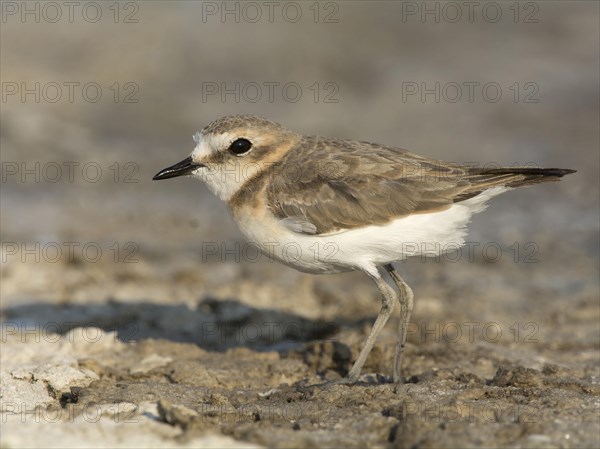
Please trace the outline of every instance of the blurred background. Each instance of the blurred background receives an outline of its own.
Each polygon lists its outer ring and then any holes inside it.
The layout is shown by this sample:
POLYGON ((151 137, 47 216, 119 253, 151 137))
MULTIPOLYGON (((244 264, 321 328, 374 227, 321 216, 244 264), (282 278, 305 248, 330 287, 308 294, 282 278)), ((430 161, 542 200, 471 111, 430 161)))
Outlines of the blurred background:
MULTIPOLYGON (((204 298, 230 299, 254 307, 288 311, 310 319, 337 320, 374 317, 380 307, 373 287, 361 273, 319 277, 301 274, 258 256, 245 246, 224 205, 196 180, 150 181, 155 172, 186 157, 193 148, 192 134, 214 119, 227 114, 255 114, 275 120, 298 132, 378 142, 453 162, 571 168, 579 171, 560 183, 531 187, 496 198, 489 210, 475 218, 468 240, 500 246, 503 255, 488 257, 477 249, 473 260, 463 257, 442 263, 413 260, 399 265, 417 295, 416 319, 467 318, 545 319, 553 315, 558 321, 546 328, 549 338, 596 338, 594 326, 578 337, 571 328, 554 334, 565 308, 582 307, 594 317, 598 299, 599 165, 599 35, 597 2, 485 2, 472 7, 459 2, 273 2, 117 2, 113 3, 3 2, 1 30, 1 183, 2 305, 4 316, 26 322, 68 321, 118 327, 118 305, 159 304, 169 307, 156 312, 154 336, 178 339, 188 311, 204 298), (161 316, 176 314, 177 324, 160 326, 161 316)), ((197 321, 188 324, 192 340, 197 321)))

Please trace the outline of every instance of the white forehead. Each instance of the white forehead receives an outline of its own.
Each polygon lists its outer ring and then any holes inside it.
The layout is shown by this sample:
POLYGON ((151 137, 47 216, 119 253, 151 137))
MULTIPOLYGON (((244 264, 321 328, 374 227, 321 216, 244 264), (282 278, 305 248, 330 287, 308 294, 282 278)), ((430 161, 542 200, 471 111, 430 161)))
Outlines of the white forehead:
POLYGON ((212 136, 208 135, 204 135, 198 131, 194 136, 195 147, 194 152, 199 155, 207 155, 211 152, 211 148, 215 146, 215 140, 212 136))
POLYGON ((197 160, 202 160, 219 151, 229 145, 229 141, 230 137, 227 133, 215 135, 211 134, 204 135, 200 132, 196 132, 193 137, 193 139, 196 145, 191 155, 197 160))

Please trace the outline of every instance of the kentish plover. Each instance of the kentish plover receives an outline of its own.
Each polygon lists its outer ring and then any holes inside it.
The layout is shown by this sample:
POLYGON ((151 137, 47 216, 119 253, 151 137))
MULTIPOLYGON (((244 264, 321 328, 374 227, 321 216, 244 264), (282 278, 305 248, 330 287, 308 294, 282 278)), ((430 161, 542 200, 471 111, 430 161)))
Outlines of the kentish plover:
POLYGON ((335 273, 354 270, 363 271, 374 281, 382 295, 382 307, 364 346, 346 378, 349 383, 357 380, 368 355, 398 300, 401 306, 400 325, 392 372, 394 381, 400 382, 402 357, 413 303, 413 292, 392 266, 392 262, 418 255, 437 256, 447 248, 455 248, 464 243, 467 225, 472 215, 485 209, 489 199, 512 188, 549 181, 555 181, 575 170, 550 168, 475 168, 432 159, 400 149, 372 143, 297 134, 272 121, 253 116, 227 116, 212 122, 194 136, 196 146, 188 158, 155 174, 154 180, 190 175, 204 181, 212 192, 227 204, 242 233, 266 254, 301 271, 312 273, 335 273), (399 292, 384 280, 384 270, 388 272, 399 292))

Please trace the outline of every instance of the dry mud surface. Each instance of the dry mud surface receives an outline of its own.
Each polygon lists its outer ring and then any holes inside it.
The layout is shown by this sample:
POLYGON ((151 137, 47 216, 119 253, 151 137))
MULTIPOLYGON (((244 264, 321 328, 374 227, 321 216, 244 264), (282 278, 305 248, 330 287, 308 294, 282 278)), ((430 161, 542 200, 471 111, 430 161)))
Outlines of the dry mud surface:
MULTIPOLYGON (((376 293, 366 278, 353 274, 322 277, 304 276, 288 271, 269 285, 268 276, 277 265, 254 266, 243 282, 246 299, 231 299, 231 294, 169 303, 113 298, 95 303, 85 300, 15 305, 4 309, 2 369, 3 443, 4 447, 78 445, 216 447, 261 446, 270 447, 597 447, 599 392, 597 335, 599 316, 595 292, 573 286, 569 308, 563 307, 562 294, 535 285, 525 294, 516 293, 514 285, 535 284, 536 268, 528 275, 512 263, 409 264, 400 268, 417 273, 425 286, 429 277, 449 270, 466 284, 486 275, 486 283, 465 289, 461 282, 441 279, 433 287, 415 288, 419 292, 404 365, 405 384, 388 384, 397 320, 392 320, 369 358, 360 383, 350 386, 322 382, 341 378, 347 372, 366 337, 378 307, 376 293), (273 307, 256 307, 250 304, 255 294, 273 301, 273 307)), ((149 263, 145 280, 132 273, 110 273, 110 268, 63 266, 63 277, 79 284, 80 292, 95 287, 94 270, 126 280, 117 281, 124 291, 146 281, 153 284, 149 263)), ((184 270, 171 274, 178 282, 176 291, 199 289, 198 280, 184 281, 184 270)), ((207 264, 207 270, 221 271, 221 264, 207 264)))
MULTIPOLYGON (((536 22, 514 21, 513 2, 488 2, 504 8, 501 20, 423 22, 418 14, 402 21, 403 4, 420 6, 426 2, 327 2, 338 6, 337 23, 313 22, 312 2, 297 2, 304 11, 301 22, 227 22, 214 15, 202 21, 203 2, 120 2, 123 15, 138 7, 136 23, 115 23, 109 3, 103 3, 104 20, 91 24, 78 16, 69 24, 67 7, 59 24, 8 17, 1 25, 1 81, 20 83, 94 82, 103 87, 102 101, 21 101, 18 94, 1 101, 1 261, 0 444, 1 448, 90 447, 325 447, 418 448, 461 447, 600 448, 600 228, 598 2, 521 2, 521 20, 537 8, 536 22), (501 194, 470 226, 469 249, 438 260, 398 262, 397 268, 416 294, 404 365, 405 384, 388 384, 398 322, 396 310, 368 359, 361 382, 352 386, 330 383, 346 375, 367 336, 381 305, 374 285, 360 272, 318 277, 302 274, 259 256, 245 244, 223 205, 196 181, 185 179, 151 182, 152 175, 190 154, 193 133, 218 116, 243 113, 266 116, 302 133, 372 141, 455 162, 572 168, 579 171, 560 182, 501 194), (203 82, 251 85, 298 83, 305 95, 297 102, 284 101, 279 90, 274 101, 235 101, 214 94, 204 101, 203 82), (498 83, 504 94, 497 102, 464 98, 455 102, 414 95, 403 101, 404 81, 426 86, 498 83), (137 85, 136 102, 114 101, 111 86, 137 85), (323 102, 327 82, 334 82, 336 102, 323 102), (101 168, 100 180, 81 170, 87 163, 101 168), (64 164, 77 167, 71 179, 64 164), (8 177, 5 166, 20 170, 8 177), (321 100, 313 100, 317 82, 321 100), (56 164, 65 170, 56 180, 56 164)), ((41 2, 2 2, 17 6, 41 2)))

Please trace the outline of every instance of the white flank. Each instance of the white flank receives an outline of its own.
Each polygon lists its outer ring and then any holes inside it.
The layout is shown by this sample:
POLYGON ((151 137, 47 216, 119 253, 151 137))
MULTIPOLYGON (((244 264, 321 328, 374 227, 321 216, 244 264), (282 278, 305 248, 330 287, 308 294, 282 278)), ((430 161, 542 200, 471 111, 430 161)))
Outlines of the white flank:
POLYGON ((241 217, 240 229, 252 243, 256 244, 268 255, 274 257, 285 264, 302 271, 313 273, 334 273, 358 269, 375 274, 377 266, 419 255, 434 256, 455 250, 463 245, 467 231, 466 227, 473 214, 483 211, 488 200, 510 189, 506 187, 494 187, 470 199, 453 204, 450 208, 440 212, 416 214, 395 220, 385 226, 370 226, 324 235, 307 235, 292 232, 273 217, 273 222, 256 221, 246 217, 241 217))

